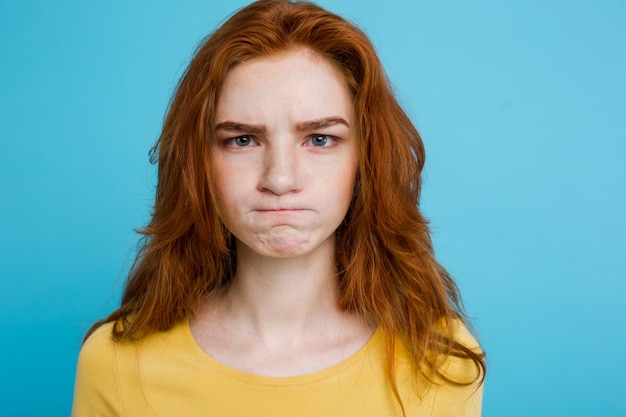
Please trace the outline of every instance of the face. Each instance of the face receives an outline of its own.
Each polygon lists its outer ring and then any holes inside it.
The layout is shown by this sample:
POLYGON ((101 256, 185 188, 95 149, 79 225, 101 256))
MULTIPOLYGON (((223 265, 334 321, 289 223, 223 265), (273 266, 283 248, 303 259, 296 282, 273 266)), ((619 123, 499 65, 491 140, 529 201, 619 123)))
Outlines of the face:
POLYGON ((296 50, 251 60, 238 65, 227 76, 217 103, 213 165, 222 218, 226 226, 237 239, 237 250, 272 257, 295 257, 322 251, 334 251, 334 232, 343 220, 350 205, 357 169, 357 132, 352 98, 344 77, 329 61, 306 49, 296 50))

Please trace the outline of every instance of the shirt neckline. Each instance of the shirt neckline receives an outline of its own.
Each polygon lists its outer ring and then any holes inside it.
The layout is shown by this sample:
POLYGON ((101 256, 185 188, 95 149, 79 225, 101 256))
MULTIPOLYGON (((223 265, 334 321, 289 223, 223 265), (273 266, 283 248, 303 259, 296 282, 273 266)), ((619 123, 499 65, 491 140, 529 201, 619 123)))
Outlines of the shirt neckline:
POLYGON ((273 387, 298 386, 303 386, 312 384, 339 374, 345 371, 351 367, 363 361, 368 355, 372 351, 379 346, 382 337, 380 327, 376 329, 368 341, 358 350, 350 356, 342 361, 327 368, 307 374, 294 376, 280 377, 265 376, 251 373, 233 368, 215 359, 205 352, 197 343, 193 337, 190 327, 188 318, 187 318, 180 324, 184 343, 200 364, 211 371, 219 373, 222 377, 239 382, 248 384, 273 387))

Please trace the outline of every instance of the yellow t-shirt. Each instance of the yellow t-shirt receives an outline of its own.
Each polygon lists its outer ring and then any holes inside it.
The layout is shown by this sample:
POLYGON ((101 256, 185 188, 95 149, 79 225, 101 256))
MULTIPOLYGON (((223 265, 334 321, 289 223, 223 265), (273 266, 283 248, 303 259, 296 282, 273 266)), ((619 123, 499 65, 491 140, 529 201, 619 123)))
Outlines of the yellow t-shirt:
MULTIPOLYGON (((366 345, 348 359, 330 368, 306 375, 291 377, 267 377, 250 374, 230 368, 207 355, 196 343, 185 320, 166 332, 154 334, 136 342, 114 342, 111 338, 111 323, 101 326, 84 344, 79 354, 72 417, 107 416, 142 417, 146 416, 179 417, 209 416, 224 417, 265 416, 269 417, 386 416, 401 416, 401 408, 394 396, 386 375, 384 350, 380 331, 376 331, 366 345)), ((397 375, 397 385, 407 416, 456 417, 480 417, 482 394, 482 387, 475 383, 464 386, 442 383, 430 386, 421 397, 416 394, 410 366, 400 366, 397 375)), ((449 376, 470 379, 477 373, 471 361, 450 357, 445 365, 449 376)), ((461 326, 457 332, 459 341, 471 347, 478 346, 465 327, 461 326)), ((401 353, 398 360, 407 362, 407 357, 401 353)))

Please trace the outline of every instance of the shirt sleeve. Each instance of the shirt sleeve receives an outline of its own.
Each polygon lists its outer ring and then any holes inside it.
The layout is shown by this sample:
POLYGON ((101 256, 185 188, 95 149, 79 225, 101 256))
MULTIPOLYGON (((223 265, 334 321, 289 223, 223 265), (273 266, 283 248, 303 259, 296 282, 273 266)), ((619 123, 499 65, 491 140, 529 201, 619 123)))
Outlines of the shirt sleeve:
POLYGON ((116 360, 115 344, 111 336, 111 324, 100 326, 89 338, 82 347, 78 359, 72 410, 72 417, 122 417, 120 389, 116 360))

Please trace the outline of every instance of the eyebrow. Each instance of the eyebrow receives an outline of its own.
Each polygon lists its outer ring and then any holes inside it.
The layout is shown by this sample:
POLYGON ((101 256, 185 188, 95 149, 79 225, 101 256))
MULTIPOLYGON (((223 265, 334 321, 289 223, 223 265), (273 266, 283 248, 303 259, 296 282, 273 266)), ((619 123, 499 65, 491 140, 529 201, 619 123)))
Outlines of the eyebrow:
POLYGON ((302 132, 305 131, 311 131, 326 128, 330 126, 338 124, 342 124, 346 126, 346 127, 350 127, 349 123, 344 119, 340 117, 327 117, 323 118, 299 123, 296 126, 297 130, 302 132))
POLYGON ((266 132, 265 126, 259 125, 254 125, 236 122, 227 121, 217 124, 215 128, 217 130, 224 130, 233 132, 252 133, 257 134, 266 132))
MULTIPOLYGON (((340 117, 336 117, 328 117, 307 121, 296 123, 296 130, 302 132, 308 132, 329 127, 338 124, 342 124, 348 127, 350 127, 349 123, 344 119, 340 117)), ((215 130, 223 130, 233 132, 249 133, 258 134, 266 132, 266 127, 263 125, 256 125, 230 121, 226 121, 216 125, 215 130)))

